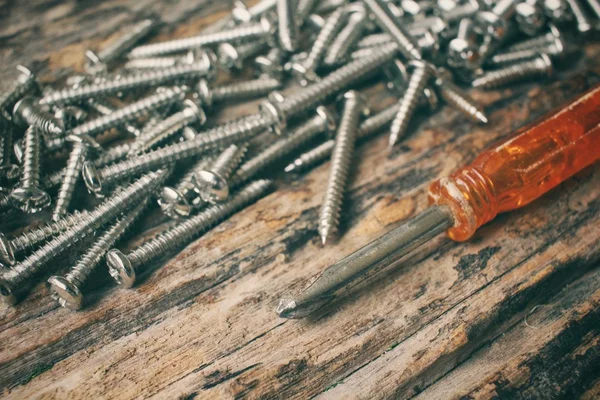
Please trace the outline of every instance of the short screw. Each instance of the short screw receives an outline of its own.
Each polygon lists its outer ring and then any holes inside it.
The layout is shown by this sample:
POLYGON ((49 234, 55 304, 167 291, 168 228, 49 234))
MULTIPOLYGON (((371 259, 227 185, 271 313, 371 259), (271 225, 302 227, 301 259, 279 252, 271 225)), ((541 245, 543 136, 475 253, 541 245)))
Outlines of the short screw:
POLYGON ((579 32, 584 34, 592 30, 592 25, 590 21, 590 16, 584 10, 582 5, 579 0, 566 0, 574 16, 577 25, 577 29, 579 32))
POLYGON ((0 113, 9 120, 11 119, 11 114, 16 103, 27 94, 36 94, 41 91, 40 86, 35 75, 27 68, 19 64, 16 68, 18 69, 19 75, 11 87, 11 88, 4 92, 0 93, 0 113))
POLYGON ((213 87, 211 88, 207 80, 201 79, 197 86, 197 90, 198 100, 207 107, 212 107, 214 103, 224 102, 234 100, 234 101, 245 100, 263 96, 282 86, 282 81, 276 78, 264 77, 260 77, 256 79, 238 82, 230 84, 213 87))
POLYGON ((474 40, 473 22, 470 18, 465 18, 460 21, 456 38, 451 40, 448 45, 448 65, 454 68, 465 68, 469 70, 475 70, 480 66, 479 57, 479 52, 474 40))
POLYGON ((88 113, 81 108, 73 106, 66 106, 66 107, 55 108, 54 116, 59 122, 62 127, 67 131, 84 122, 87 117, 88 113))
POLYGON ((11 192, 10 197, 11 203, 26 213, 34 213, 38 212, 49 205, 51 200, 49 195, 39 187, 40 169, 40 146, 41 140, 39 131, 36 126, 31 126, 25 131, 24 144, 24 150, 20 186, 11 192))
POLYGON ((299 29, 296 18, 296 0, 276 0, 276 6, 278 25, 278 39, 279 47, 285 51, 291 53, 295 52, 298 48, 299 36, 299 29))
POLYGON ((383 0, 363 0, 368 9, 375 16, 375 21, 381 28, 383 30, 388 33, 399 46, 399 51, 408 59, 422 60, 421 52, 416 42, 408 32, 399 18, 393 15, 389 8, 383 0))
POLYGON ((95 230, 109 222, 122 213, 128 205, 135 204, 147 197, 149 192, 158 186, 166 174, 163 170, 159 172, 152 172, 143 176, 123 190, 118 192, 84 217, 75 225, 53 239, 34 252, 22 262, 18 263, 11 269, 0 275, 0 296, 4 302, 11 305, 16 303, 20 294, 33 282, 33 278, 40 273, 43 269, 48 267, 50 261, 60 254, 80 241, 95 230))
POLYGON ((244 43, 236 45, 229 43, 223 43, 219 45, 217 52, 220 65, 230 70, 241 70, 246 60, 260 53, 269 46, 263 41, 255 41, 257 42, 244 43))
POLYGON ((157 70, 149 70, 117 78, 107 79, 101 81, 97 83, 83 84, 75 88, 69 88, 59 91, 52 92, 44 96, 40 101, 41 104, 48 105, 57 105, 77 103, 88 99, 117 93, 130 91, 134 89, 153 87, 177 81, 195 79, 204 76, 213 74, 214 66, 214 62, 208 54, 204 59, 188 65, 177 65, 173 67, 157 70))
POLYGON ((49 287, 51 295, 61 306, 73 310, 78 310, 82 308, 84 301, 83 292, 83 288, 91 275, 95 271, 110 248, 115 244, 142 213, 147 206, 149 201, 146 199, 140 202, 137 206, 123 216, 102 234, 69 271, 65 276, 53 276, 48 279, 49 287))
POLYGON ((193 176, 192 181, 201 197, 204 201, 213 204, 225 201, 230 196, 230 178, 245 155, 248 147, 247 145, 237 145, 233 144, 225 149, 221 153, 209 167, 198 172, 193 176))
POLYGON ((400 105, 398 113, 394 119, 391 126, 391 131, 389 139, 389 147, 392 148, 406 133, 411 119, 418 105, 424 89, 430 78, 434 75, 435 71, 432 65, 426 62, 414 61, 410 63, 413 69, 412 74, 409 79, 406 91, 400 101, 400 105))
POLYGON ((291 153, 310 141, 311 139, 324 132, 335 132, 336 122, 334 117, 323 105, 316 108, 316 115, 306 122, 298 127, 289 134, 275 142, 254 157, 243 163, 231 180, 230 187, 236 187, 256 176, 261 171, 267 166, 291 153))
POLYGON ((59 136, 64 134, 64 128, 60 122, 54 116, 40 108, 37 103, 35 98, 28 96, 18 101, 15 105, 13 111, 13 120, 16 124, 24 127, 29 126, 34 126, 39 129, 42 133, 54 136, 59 136))
POLYGON ((128 156, 132 156, 149 150, 164 142, 185 127, 196 123, 202 126, 206 121, 206 116, 203 110, 194 101, 188 100, 183 101, 184 109, 168 117, 149 129, 144 129, 139 137, 131 144, 128 156))
POLYGON ((472 98, 469 97, 464 91, 454 84, 451 73, 442 67, 437 70, 437 77, 435 81, 435 84, 442 98, 450 105, 455 108, 473 121, 486 124, 488 120, 484 113, 475 102, 472 98))
POLYGON ((196 215, 185 220, 155 237, 127 254, 115 249, 109 251, 106 257, 110 273, 117 283, 127 288, 132 287, 135 283, 137 275, 142 272, 145 265, 157 258, 162 257, 175 250, 184 246, 207 230, 223 221, 238 211, 265 196, 273 184, 270 180, 260 180, 251 183, 232 196, 227 202, 213 205, 196 215))
POLYGON ((233 42, 242 40, 247 41, 262 39, 269 40, 275 35, 275 28, 272 22, 266 18, 261 18, 260 22, 252 22, 233 28, 213 33, 201 34, 196 36, 141 46, 134 48, 129 54, 129 58, 143 58, 164 55, 226 42, 233 42))
POLYGON ((496 70, 487 72, 477 78, 472 82, 472 86, 477 88, 490 89, 496 88, 518 81, 534 77, 546 75, 551 76, 553 72, 552 60, 545 54, 541 54, 529 61, 525 61, 496 70))
POLYGON ((322 207, 320 211, 318 229, 323 244, 324 246, 333 235, 337 234, 341 209, 344 196, 348 182, 350 170, 352 163, 359 122, 361 114, 365 108, 365 100, 356 92, 350 91, 344 94, 344 107, 336 137, 336 142, 332 156, 332 163, 326 191, 322 207))
POLYGON ((358 41, 362 36, 367 24, 366 10, 362 4, 359 3, 351 7, 346 7, 346 11, 350 13, 346 25, 340 30, 339 34, 335 37, 325 55, 323 62, 326 65, 336 65, 341 60, 347 59, 351 49, 355 46, 358 41))

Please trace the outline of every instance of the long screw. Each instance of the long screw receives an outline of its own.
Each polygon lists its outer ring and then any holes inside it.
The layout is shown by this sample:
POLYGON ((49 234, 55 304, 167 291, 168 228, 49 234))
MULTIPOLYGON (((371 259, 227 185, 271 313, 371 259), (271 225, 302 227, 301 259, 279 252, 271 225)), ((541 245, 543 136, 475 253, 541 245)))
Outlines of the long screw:
POLYGON ((106 254, 110 249, 124 234, 141 215, 149 203, 149 199, 145 199, 138 204, 135 208, 128 212, 102 234, 69 271, 65 276, 53 276, 48 279, 51 296, 63 307, 73 310, 79 310, 84 304, 83 288, 91 275, 95 271, 106 254))
POLYGON ((267 166, 291 153, 310 141, 311 139, 324 132, 333 132, 336 127, 336 121, 332 114, 323 106, 319 106, 316 110, 316 115, 312 118, 297 128, 288 135, 275 142, 260 153, 247 161, 241 165, 236 173, 231 179, 230 186, 235 188, 254 177, 267 166))
POLYGON ((471 98, 453 82, 451 73, 447 70, 443 68, 438 68, 437 73, 437 77, 435 80, 435 84, 442 98, 450 105, 462 113, 474 122, 487 123, 488 120, 484 113, 475 102, 472 98, 471 98))
POLYGON ((118 192, 84 217, 75 225, 56 237, 34 252, 22 262, 17 264, 11 269, 0 275, 0 296, 4 302, 11 305, 16 303, 20 294, 33 282, 33 278, 49 265, 50 261, 94 231, 112 220, 126 209, 128 205, 135 204, 147 197, 149 192, 161 184, 162 180, 166 175, 166 171, 150 172, 143 176, 123 190, 118 192))
POLYGON ((219 63, 225 68, 231 70, 241 70, 246 60, 257 55, 269 46, 265 41, 253 41, 255 42, 244 43, 236 45, 229 43, 224 43, 220 44, 217 51, 219 63))
MULTIPOLYGON (((552 58, 561 58, 567 53, 567 47, 561 38, 555 38, 554 42, 545 44, 534 48, 521 50, 509 51, 511 50, 497 53, 489 59, 489 64, 492 66, 498 66, 517 63, 529 60, 541 54, 546 54, 552 58)), ((571 50, 575 50, 577 46, 569 46, 571 50)))
POLYGON ((259 114, 245 117, 222 126, 215 127, 200 134, 194 139, 175 144, 131 158, 97 170, 92 163, 85 163, 83 170, 84 181, 90 192, 95 193, 102 193, 104 187, 108 186, 117 181, 157 168, 215 149, 222 148, 231 144, 243 142, 263 131, 273 124, 273 119, 259 114))
POLYGON ((282 86, 282 81, 278 79, 269 77, 260 77, 256 79, 238 82, 230 84, 217 86, 211 88, 207 80, 201 79, 197 86, 197 94, 200 102, 207 107, 212 107, 214 103, 223 102, 234 100, 244 100, 263 96, 282 86))
POLYGON ((278 24, 278 38, 279 46, 284 50, 290 53, 292 53, 296 51, 298 47, 299 33, 296 16, 296 0, 276 0, 276 5, 278 24))
POLYGON ((71 133, 75 135, 85 135, 94 136, 101 133, 135 119, 170 104, 183 100, 185 96, 185 91, 179 87, 173 87, 159 91, 124 107, 116 110, 113 113, 96 118, 74 128, 71 133))
POLYGON ((530 61, 525 61, 496 70, 487 72, 472 81, 472 86, 477 88, 490 89, 496 88, 518 81, 539 76, 551 76, 553 71, 552 60, 545 54, 541 54, 530 61))
POLYGON ((230 195, 230 186, 229 179, 244 157, 247 151, 248 146, 246 144, 242 145, 233 144, 225 149, 221 153, 209 167, 200 171, 193 176, 192 181, 201 197, 205 202, 214 204, 225 201, 230 195))
POLYGON ((223 221, 238 211, 265 196, 272 186, 272 181, 266 180, 259 180, 249 184, 231 197, 227 202, 213 205, 196 215, 165 231, 127 254, 115 249, 108 252, 107 261, 110 273, 117 283, 127 288, 132 287, 135 283, 137 275, 143 270, 144 266, 153 260, 166 255, 171 252, 184 246, 209 229, 223 221))
MULTIPOLYGON (((285 167, 285 172, 290 173, 299 173, 312 168, 327 160, 331 155, 335 146, 335 139, 329 139, 312 149, 302 154, 291 163, 285 167)), ((396 103, 369 117, 360 124, 357 134, 357 140, 362 140, 369 137, 391 123, 391 122, 397 114, 399 109, 399 103, 396 103)))
POLYGON ((34 126, 42 132, 42 133, 53 136, 59 136, 64 134, 64 128, 60 122, 51 114, 41 109, 38 105, 35 98, 28 96, 26 96, 16 103, 13 110, 13 120, 16 124, 24 127, 29 126, 34 126))
POLYGON ((344 107, 336 137, 336 144, 333 151, 331 169, 322 207, 319 216, 318 231, 322 241, 324 246, 330 238, 338 232, 339 221, 342 204, 348 182, 350 170, 352 163, 360 116, 365 106, 364 101, 360 95, 353 91, 349 91, 344 96, 344 107))
POLYGON ((402 22, 400 19, 393 15, 389 8, 383 0, 363 0, 369 10, 375 17, 375 21, 381 28, 381 29, 390 34, 394 41, 398 44, 400 52, 408 59, 422 60, 421 52, 416 42, 407 31, 404 27, 402 22))
MULTIPOLYGON (((103 99, 88 99, 86 102, 87 105, 95 111, 104 116, 111 114, 118 110, 118 109, 103 99)), ((137 138, 141 133, 140 129, 134 125, 125 123, 124 126, 125 130, 131 135, 137 138)))
POLYGON ((203 110, 193 101, 189 100, 185 100, 183 109, 165 119, 149 129, 145 129, 142 133, 131 145, 128 155, 131 156, 145 152, 164 142, 185 127, 189 125, 197 123, 202 126, 206 121, 206 116, 203 110))
POLYGON ((248 41, 259 39, 267 39, 275 34, 275 29, 272 22, 266 18, 262 18, 259 22, 251 22, 247 24, 230 29, 213 33, 201 34, 196 36, 147 45, 136 47, 129 54, 129 58, 143 58, 170 54, 187 50, 209 46, 225 42, 232 42, 241 40, 248 41))
POLYGON ((19 73, 19 75, 10 88, 4 92, 0 92, 0 113, 2 113, 4 117, 10 120, 12 111, 16 103, 27 94, 33 94, 40 91, 40 87, 36 77, 29 69, 19 64, 16 68, 19 73))
POLYGON ((358 4, 352 8, 348 7, 346 9, 350 14, 346 24, 332 42, 323 60, 323 64, 328 65, 336 65, 342 60, 346 60, 350 52, 362 36, 367 24, 367 18, 366 11, 363 5, 358 4))
POLYGON ((7 266, 14 265, 18 254, 34 248, 41 243, 52 237, 60 234, 76 224, 89 212, 87 211, 76 211, 72 214, 70 214, 59 220, 47 224, 38 228, 25 232, 18 236, 11 239, 0 233, 0 264, 7 266))
POLYGON ((564 40, 563 35, 559 29, 553 25, 549 25, 549 31, 539 36, 524 40, 508 47, 505 51, 510 52, 524 50, 528 50, 547 46, 553 44, 557 38, 564 40))
POLYGON ((429 80, 435 73, 434 68, 428 62, 414 61, 410 63, 413 68, 413 72, 409 79, 406 91, 400 102, 399 110, 396 116, 392 122, 389 140, 389 148, 393 147, 406 133, 411 119, 419 103, 419 100, 422 95, 423 91, 429 80))
POLYGON ((77 103, 91 98, 129 91, 135 89, 153 87, 178 81, 185 80, 192 80, 207 75, 211 74, 214 68, 213 61, 210 56, 206 55, 203 59, 192 64, 178 65, 168 68, 157 70, 150 70, 144 71, 134 74, 116 78, 103 80, 97 83, 83 84, 76 88, 69 88, 59 91, 52 92, 46 95, 40 100, 40 104, 49 105, 57 105, 77 103))

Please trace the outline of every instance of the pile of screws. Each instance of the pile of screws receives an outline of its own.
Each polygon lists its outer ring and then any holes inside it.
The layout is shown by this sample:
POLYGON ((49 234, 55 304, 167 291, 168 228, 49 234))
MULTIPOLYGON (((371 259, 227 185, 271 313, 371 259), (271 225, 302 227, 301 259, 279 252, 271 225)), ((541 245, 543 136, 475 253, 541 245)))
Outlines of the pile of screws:
POLYGON ((12 88, 0 96, 0 211, 3 219, 15 212, 38 213, 38 220, 49 214, 52 220, 10 236, 0 234, 0 295, 6 303, 15 304, 41 276, 54 268, 53 260, 73 247, 82 255, 64 275, 49 277, 49 292, 64 308, 80 309, 91 277, 105 262, 111 277, 121 286, 131 287, 150 262, 179 250, 194 239, 272 190, 272 181, 256 178, 275 175, 277 162, 288 160, 287 173, 301 173, 331 158, 330 175, 317 224, 323 245, 336 237, 356 142, 388 128, 390 148, 407 136, 411 119, 419 111, 433 112, 439 108, 439 98, 477 124, 488 122, 483 110, 458 86, 463 85, 489 89, 550 75, 555 65, 561 67, 578 51, 571 38, 581 39, 598 25, 600 6, 597 0, 398 0, 365 0, 348 3, 344 0, 261 0, 250 8, 237 1, 231 13, 196 36, 136 46, 159 28, 157 18, 148 18, 136 24, 100 52, 86 51, 85 73, 69 76, 63 89, 42 88, 34 74, 22 66, 12 88), (162 213, 173 221, 166 230, 126 254, 113 247, 155 202, 156 196, 162 213), (222 105, 263 97, 255 113, 199 131, 222 105), (400 98, 396 103, 370 115, 367 98, 353 89, 379 85, 382 76, 386 87, 400 98), (92 207, 76 204, 77 192, 83 187, 99 201, 92 207), (216 77, 225 74, 239 77, 235 83, 215 84, 216 77), (339 116, 324 106, 337 101, 341 106, 339 116), (286 95, 276 90, 290 87, 286 95), (248 69, 257 77, 248 80, 248 69))

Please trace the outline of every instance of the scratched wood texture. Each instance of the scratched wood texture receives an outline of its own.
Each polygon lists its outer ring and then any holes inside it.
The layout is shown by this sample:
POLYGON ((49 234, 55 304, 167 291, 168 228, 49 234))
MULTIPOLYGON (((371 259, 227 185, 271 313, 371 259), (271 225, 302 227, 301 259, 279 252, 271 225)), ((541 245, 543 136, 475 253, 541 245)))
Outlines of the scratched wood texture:
MULTIPOLYGON (((600 394, 600 267, 600 166, 590 167, 526 208, 500 217, 480 230, 469 243, 454 243, 441 236, 414 257, 357 286, 312 318, 295 322, 277 318, 273 310, 282 295, 298 289, 327 266, 426 207, 426 182, 453 171, 498 137, 531 120, 600 81, 600 45, 588 45, 585 58, 553 81, 519 86, 495 92, 472 94, 485 106, 491 122, 484 127, 474 125, 448 107, 430 117, 420 116, 410 137, 388 156, 385 134, 360 147, 342 224, 343 238, 336 244, 323 249, 318 242, 315 223, 328 172, 327 164, 298 179, 279 178, 278 191, 230 219, 169 260, 157 264, 132 291, 109 286, 95 291, 86 310, 73 312, 57 307, 42 283, 17 307, 0 306, 0 385, 6 398, 328 398, 518 398, 597 398, 600 394)), ((194 33, 227 5, 180 1, 6 1, 0 4, 0 76, 4 84, 12 78, 16 63, 33 63, 47 81, 81 67, 83 50, 117 35, 119 27, 154 11, 167 22, 158 39, 194 33)), ((250 113, 254 106, 241 108, 250 113)))

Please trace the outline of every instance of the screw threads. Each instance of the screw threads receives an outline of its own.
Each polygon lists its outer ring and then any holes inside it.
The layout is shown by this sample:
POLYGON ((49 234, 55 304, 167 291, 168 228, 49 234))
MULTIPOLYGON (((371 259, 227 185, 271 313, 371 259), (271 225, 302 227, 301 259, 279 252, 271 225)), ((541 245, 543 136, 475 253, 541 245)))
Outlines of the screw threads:
POLYGON ((547 55, 542 54, 530 61, 525 61, 517 64, 511 65, 501 69, 488 72, 477 78, 472 83, 473 87, 488 89, 498 88, 504 85, 535 76, 548 75, 552 74, 552 63, 547 55))
POLYGON ((22 164, 22 174, 20 184, 21 187, 36 187, 39 185, 40 175, 40 149, 41 139, 40 132, 35 126, 31 126, 25 131, 24 142, 24 150, 22 164))
POLYGON ((58 136, 63 134, 64 130, 61 122, 49 113, 41 109, 36 103, 36 99, 29 97, 24 97, 15 104, 13 112, 13 119, 18 125, 25 126, 34 126, 44 133, 53 136, 58 136))
POLYGON ((75 88, 69 88, 62 90, 49 93, 40 100, 40 104, 51 105, 61 105, 75 103, 88 99, 134 89, 158 86, 172 82, 197 78, 207 75, 210 71, 211 67, 211 62, 207 56, 201 60, 190 64, 183 64, 164 69, 143 71, 138 73, 121 77, 103 80, 97 83, 87 84, 83 84, 75 88))
POLYGON ((130 70, 162 69, 172 67, 181 62, 181 58, 173 57, 166 56, 164 57, 154 57, 134 59, 128 61, 123 65, 123 69, 130 70))
POLYGON ((39 87, 36 76, 25 67, 19 65, 17 68, 20 73, 18 77, 14 82, 10 89, 4 92, 0 92, 0 111, 4 114, 7 119, 10 119, 10 115, 16 103, 27 94, 38 91, 39 87))
POLYGON ((240 146, 236 145, 231 145, 222 152, 215 160, 210 168, 199 172, 193 177, 193 182, 202 199, 206 202, 213 203, 221 202, 225 200, 229 197, 231 184, 229 183, 229 179, 235 169, 239 164, 243 158, 247 150, 247 145, 240 146))
POLYGON ((276 5, 278 24, 278 30, 279 46, 284 50, 291 53, 296 51, 298 47, 299 32, 295 16, 296 0, 276 0, 276 5))
POLYGON ((362 6, 360 9, 352 12, 346 25, 341 29, 339 33, 332 42, 323 60, 324 65, 336 65, 342 60, 347 59, 351 49, 357 44, 358 40, 362 37, 366 23, 366 12, 362 6))
MULTIPOLYGON (((86 104, 100 114, 105 115, 109 115, 116 111, 117 109, 103 99, 87 99, 86 104)), ((140 135, 140 130, 135 126, 126 123, 125 128, 127 132, 136 137, 140 135)))
POLYGON ((326 19, 325 24, 318 35, 306 58, 299 63, 308 71, 314 72, 318 67, 327 49, 334 39, 346 21, 347 19, 347 12, 342 8, 340 8, 335 11, 326 19))
POLYGON ((71 132, 75 135, 86 135, 93 136, 132 120, 159 108, 177 101, 182 101, 185 95, 185 91, 178 87, 172 87, 153 94, 129 105, 114 111, 113 113, 99 117, 76 127, 71 132))
POLYGON ((389 140, 389 148, 393 147, 397 141, 401 139, 406 133, 411 119, 418 105, 424 89, 433 73, 432 68, 426 63, 419 62, 413 64, 415 67, 412 74, 409 79, 407 87, 403 97, 400 99, 398 113, 392 122, 389 140))
POLYGON ((108 200, 87 214, 80 214, 80 221, 63 233, 57 236, 33 253, 22 262, 17 264, 0 276, 0 295, 7 304, 14 304, 17 300, 15 291, 22 290, 31 279, 47 266, 49 261, 84 238, 94 230, 105 224, 121 213, 127 205, 136 203, 146 197, 148 192, 154 188, 166 174, 162 172, 152 172, 143 176, 123 190, 116 193, 108 200))
POLYGON ((111 250, 108 254, 107 258, 110 273, 119 284, 130 287, 135 283, 135 273, 140 270, 143 265, 172 251, 186 245, 196 237, 218 224, 238 211, 265 196, 272 185, 272 180, 259 180, 249 184, 234 195, 225 203, 213 205, 196 215, 163 232, 126 255, 124 255, 117 250, 111 250), (118 258, 126 258, 126 262, 130 263, 129 276, 125 277, 119 262, 118 258))
POLYGON ((394 15, 392 13, 386 3, 381 0, 364 0, 365 4, 375 17, 375 21, 381 28, 381 29, 390 34, 394 41, 398 44, 400 52, 408 59, 422 60, 421 52, 416 42, 402 25, 402 22, 394 15))
POLYGON ((55 207, 53 211, 52 218, 55 221, 60 220, 63 216, 67 214, 68 208, 70 203, 85 160, 88 152, 88 147, 86 143, 78 142, 74 142, 71 152, 62 176, 62 183, 58 193, 55 207))
POLYGON ((556 41, 557 37, 552 31, 539 36, 524 40, 518 43, 512 45, 507 48, 507 52, 535 49, 536 48, 542 48, 546 46, 550 45, 556 41))
POLYGON ((218 86, 212 89, 212 101, 214 102, 245 99, 262 96, 267 94, 281 87, 282 83, 280 80, 268 77, 263 77, 252 80, 249 80, 227 85, 218 86))
POLYGON ((93 163, 95 167, 100 168, 126 158, 131 148, 132 143, 123 143, 112 147, 108 150, 103 152, 94 159, 93 163))
POLYGON ((264 21, 259 22, 253 22, 227 30, 210 33, 202 34, 196 36, 168 41, 136 47, 129 54, 129 58, 143 58, 164 55, 225 42, 232 42, 242 40, 250 40, 265 37, 272 34, 270 25, 264 21))
POLYGON ((446 102, 475 122, 487 123, 488 119, 483 112, 470 97, 452 82, 446 79, 437 79, 436 83, 442 97, 446 102))
POLYGON ((326 244, 327 240, 337 233, 339 222, 341 208, 349 176, 349 172, 352 162, 360 115, 363 107, 362 100, 353 92, 348 92, 345 96, 344 108, 336 138, 336 142, 333 151, 331 169, 322 207, 319 214, 318 231, 323 244, 326 244))
POLYGON ((576 22, 577 26, 577 30, 582 33, 588 32, 592 29, 592 25, 590 21, 590 17, 584 10, 581 3, 577 0, 566 0, 572 12, 576 22))
POLYGON ((234 144, 226 148, 215 160, 210 170, 214 173, 224 178, 224 179, 228 179, 239 164, 243 158, 246 153, 248 146, 244 145, 239 146, 234 144))
POLYGON ((148 18, 136 23, 132 28, 112 42, 103 49, 98 52, 98 57, 101 62, 107 64, 119 58, 127 52, 133 45, 146 36, 157 26, 158 21, 152 18, 148 18))

